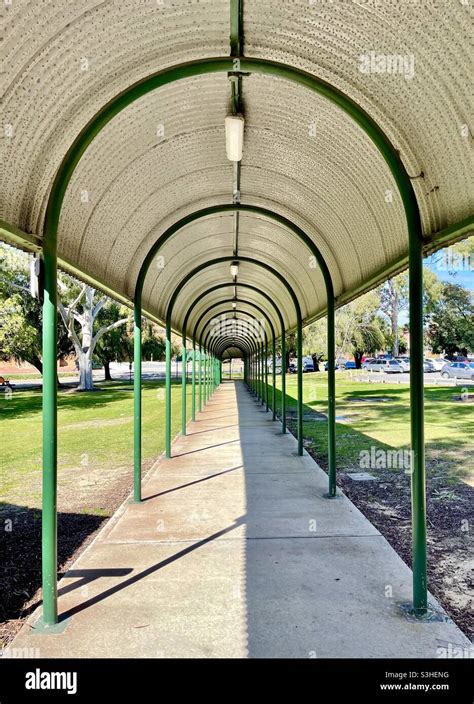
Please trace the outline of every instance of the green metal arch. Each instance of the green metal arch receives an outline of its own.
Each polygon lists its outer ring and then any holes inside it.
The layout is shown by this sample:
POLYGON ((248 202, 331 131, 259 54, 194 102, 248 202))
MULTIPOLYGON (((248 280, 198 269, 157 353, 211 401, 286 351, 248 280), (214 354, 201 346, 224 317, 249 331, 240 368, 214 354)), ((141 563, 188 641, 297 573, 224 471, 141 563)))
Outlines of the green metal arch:
POLYGON ((135 290, 135 297, 141 296, 146 275, 153 259, 165 243, 175 234, 188 225, 203 218, 222 213, 254 213, 265 217, 281 225, 294 234, 305 244, 317 261, 325 282, 326 292, 328 300, 334 298, 334 291, 333 284, 329 269, 323 256, 316 244, 307 234, 304 230, 287 218, 266 207, 242 204, 222 204, 200 209, 182 218, 168 228, 153 244, 142 263, 137 279, 135 290))
MULTIPOLYGON (((212 331, 208 329, 207 334, 205 331, 212 320, 208 320, 202 330, 200 337, 200 343, 203 339, 203 346, 206 347, 209 337, 212 331)), ((223 324, 224 329, 232 325, 234 320, 244 320, 241 318, 237 318, 233 319, 227 319, 223 324)), ((240 310, 240 314, 245 315, 254 320, 257 318, 251 314, 240 310)), ((209 346, 208 348, 210 353, 214 355, 214 349, 209 342, 209 346)), ((251 337, 249 332, 249 339, 254 339, 257 345, 258 345, 256 336, 251 337)), ((268 341, 268 337, 266 331, 264 331, 265 341, 269 342, 268 341)))
MULTIPOLYGON (((264 291, 253 285, 239 282, 231 284, 238 288, 245 288, 256 292, 267 300, 275 311, 279 320, 281 332, 281 351, 282 359, 286 359, 286 341, 285 337, 286 331, 284 320, 280 310, 273 299, 264 291)), ((332 439, 335 435, 335 427, 328 423, 328 437, 329 459, 328 463, 330 480, 330 487, 333 482, 335 492, 335 454, 331 454, 332 446, 332 439)), ((189 317, 196 304, 210 293, 223 288, 227 288, 230 284, 228 283, 223 283, 212 286, 208 289, 197 298, 193 302, 186 313, 183 324, 183 337, 186 336, 187 325, 189 317)), ((282 368, 281 389, 281 415, 282 433, 286 434, 286 374, 282 368)), ((275 373, 273 373, 273 390, 272 394, 273 418, 276 421, 276 402, 275 379, 275 373)), ((331 408, 336 409, 328 401, 329 410, 328 417, 331 418, 331 408)), ((328 388, 331 389, 331 373, 328 373, 328 388)), ((272 349, 272 355, 275 362, 275 348, 272 349)), ((195 344, 195 340, 193 338, 193 348, 195 344)), ((334 371, 332 377, 334 383, 334 371)))
POLYGON ((188 321, 191 313, 195 306, 199 302, 209 294, 217 290, 231 286, 235 286, 238 288, 245 288, 254 291, 266 299, 270 304, 274 310, 278 318, 280 324, 281 334, 283 335, 285 331, 284 321, 281 313, 274 301, 268 294, 257 287, 246 283, 236 282, 234 283, 223 283, 212 286, 195 299, 187 311, 183 323, 183 335, 186 335, 188 321))
POLYGON ((185 275, 174 289, 169 302, 166 315, 166 324, 170 327, 173 308, 178 296, 183 288, 192 278, 205 269, 209 267, 217 264, 230 262, 235 260, 258 266, 275 276, 286 289, 292 300, 298 320, 298 325, 301 325, 302 321, 301 309, 296 295, 293 289, 282 274, 265 262, 250 257, 233 255, 220 257, 210 260, 196 267, 185 275))
MULTIPOLYGON (((256 346, 257 344, 254 338, 249 338, 251 337, 243 335, 235 336, 231 335, 228 331, 224 333, 223 338, 220 338, 219 345, 221 341, 223 343, 228 344, 229 340, 238 339, 247 344, 249 353, 254 353, 257 348, 256 346)), ((214 352, 217 356, 217 347, 214 352)))
POLYGON ((414 603, 416 613, 425 613, 427 606, 426 571, 426 525, 423 411, 423 383, 422 236, 421 220, 416 196, 410 178, 397 150, 374 120, 353 100, 330 84, 304 71, 282 64, 262 59, 247 59, 242 56, 199 60, 164 69, 130 86, 99 110, 79 134, 67 152, 54 178, 46 209, 43 241, 44 277, 43 333, 43 581, 44 623, 57 623, 57 582, 56 578, 57 558, 56 539, 57 527, 56 508, 57 486, 57 400, 56 376, 57 286, 57 235, 63 200, 76 166, 89 145, 113 117, 139 98, 160 87, 181 79, 216 72, 256 72, 292 81, 328 99, 353 119, 370 138, 386 162, 397 185, 403 204, 407 222, 409 242, 410 320, 412 346, 411 385, 411 442, 413 457, 412 486, 413 510, 414 574, 414 603))
POLYGON ((249 347, 246 346, 245 349, 241 349, 239 345, 245 345, 244 340, 239 340, 238 342, 234 342, 235 338, 232 337, 222 338, 222 344, 226 346, 221 348, 220 353, 221 354, 230 346, 234 346, 240 350, 245 356, 249 357, 252 351, 249 347))
MULTIPOLYGON (((196 336, 197 330, 202 320, 210 311, 218 306, 235 301, 237 303, 242 303, 258 310, 266 320, 270 328, 273 339, 275 339, 275 330, 273 324, 265 311, 261 307, 254 303, 243 299, 234 299, 232 298, 223 300, 210 306, 201 314, 194 327, 192 336, 194 340, 196 336)), ((233 310, 222 311, 218 314, 225 314, 228 312, 233 312, 233 310)), ((248 313, 245 311, 240 311, 243 313, 248 313)), ((236 310, 234 312, 240 312, 236 310)))
MULTIPOLYGON (((298 360, 297 381, 297 430, 298 454, 303 455, 303 386, 302 357, 302 338, 301 334, 302 324, 301 311, 297 297, 291 286, 282 274, 266 263, 247 257, 226 256, 228 257, 218 257, 196 267, 191 271, 187 273, 175 288, 169 302, 166 317, 166 365, 168 370, 171 360, 171 318, 174 305, 182 288, 197 274, 207 268, 216 264, 238 260, 257 265, 274 275, 283 285, 289 293, 295 307, 297 322, 297 356, 298 360)), ((171 387, 167 373, 166 394, 166 415, 165 424, 166 428, 165 449, 166 457, 171 457, 171 387)), ((333 464, 333 470, 330 474, 330 494, 334 496, 336 492, 335 481, 335 464, 333 464), (333 487, 333 493, 331 493, 331 487, 333 487)), ((334 430, 334 426, 331 422, 332 415, 330 409, 328 415, 328 431, 334 430)), ((282 432, 286 432, 286 416, 282 412, 282 432)), ((329 408, 334 408, 329 394, 328 403, 329 408)), ((333 330, 334 326, 330 326, 327 331, 333 330)), ((332 433, 334 444, 335 442, 335 433, 332 433)), ((336 454, 332 454, 329 458, 334 458, 336 454)), ((328 389, 330 379, 328 375, 328 389)), ((329 448, 332 442, 328 442, 329 448)))
POLYGON ((97 112, 81 131, 67 152, 56 174, 52 187, 46 211, 44 233, 45 247, 55 246, 62 203, 72 175, 83 154, 94 139, 113 118, 135 101, 150 92, 170 83, 199 75, 221 72, 236 72, 236 59, 238 62, 238 71, 248 73, 254 72, 281 78, 297 83, 326 98, 336 105, 353 119, 371 139, 385 160, 395 180, 404 204, 407 220, 421 229, 417 201, 410 179, 397 150, 374 120, 354 101, 342 92, 327 82, 302 70, 281 63, 255 58, 222 57, 193 61, 170 67, 155 73, 135 83, 116 96, 97 112))

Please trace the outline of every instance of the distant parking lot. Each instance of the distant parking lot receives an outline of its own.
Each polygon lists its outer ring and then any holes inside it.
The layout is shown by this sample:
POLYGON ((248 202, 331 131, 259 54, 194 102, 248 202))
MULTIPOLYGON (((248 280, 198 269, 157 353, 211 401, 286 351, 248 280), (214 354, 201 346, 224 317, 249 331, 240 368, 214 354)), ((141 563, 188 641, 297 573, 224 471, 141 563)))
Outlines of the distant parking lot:
MULTIPOLYGON (((363 381, 399 383, 409 383, 410 379, 409 372, 399 373, 372 372, 363 370, 357 370, 341 371, 356 381, 363 381)), ((467 379, 443 379, 440 372, 424 373, 424 381, 425 385, 432 384, 436 384, 450 386, 473 386, 474 382, 467 379)))

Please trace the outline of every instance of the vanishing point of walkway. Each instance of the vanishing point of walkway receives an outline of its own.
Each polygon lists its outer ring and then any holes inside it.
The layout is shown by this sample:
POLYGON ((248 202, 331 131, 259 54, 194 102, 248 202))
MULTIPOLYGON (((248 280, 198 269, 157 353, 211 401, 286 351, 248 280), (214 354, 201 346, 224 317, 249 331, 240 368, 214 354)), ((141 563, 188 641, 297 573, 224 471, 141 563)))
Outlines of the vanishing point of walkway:
POLYGON ((437 657, 437 647, 469 647, 469 642, 432 599, 437 616, 427 622, 416 622, 404 615, 400 605, 411 603, 411 572, 370 522, 343 495, 331 500, 324 497, 328 479, 308 454, 298 458, 294 437, 280 434, 280 427, 251 396, 242 382, 224 382, 188 429, 173 445, 173 459, 158 461, 144 482, 143 504, 124 504, 61 581, 59 605, 62 621, 48 635, 34 628, 38 611, 23 628, 12 645, 19 648, 34 648, 43 657, 437 657))

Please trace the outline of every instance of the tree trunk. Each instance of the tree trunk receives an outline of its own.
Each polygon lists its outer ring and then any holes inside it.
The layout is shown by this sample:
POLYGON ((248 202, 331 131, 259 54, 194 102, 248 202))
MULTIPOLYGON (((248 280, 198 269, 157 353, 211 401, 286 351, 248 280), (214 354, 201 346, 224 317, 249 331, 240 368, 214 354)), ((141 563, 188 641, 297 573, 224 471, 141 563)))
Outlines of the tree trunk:
POLYGON ((389 282, 391 290, 392 303, 391 316, 391 324, 393 340, 393 356, 398 358, 399 352, 399 327, 398 323, 399 317, 399 299, 398 294, 392 281, 389 282))
POLYGON ((104 363, 103 361, 104 367, 104 377, 105 381, 111 381, 112 379, 110 371, 110 361, 105 361, 104 363))
POLYGON ((91 355, 87 353, 80 352, 78 356, 79 368, 79 381, 78 390, 84 391, 89 390, 93 390, 92 359, 91 355))
POLYGON ((356 368, 357 369, 361 369, 362 363, 363 352, 354 351, 354 357, 356 368))

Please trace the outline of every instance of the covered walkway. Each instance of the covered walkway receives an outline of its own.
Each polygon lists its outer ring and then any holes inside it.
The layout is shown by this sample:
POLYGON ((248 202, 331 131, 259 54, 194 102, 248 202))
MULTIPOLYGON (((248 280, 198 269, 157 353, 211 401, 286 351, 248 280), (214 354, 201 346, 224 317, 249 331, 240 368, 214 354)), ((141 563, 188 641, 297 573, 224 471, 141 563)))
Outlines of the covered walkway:
POLYGON ((418 620, 403 613, 411 598, 411 573, 384 538, 343 495, 327 501, 327 477, 306 452, 299 457, 295 438, 284 433, 245 386, 243 382, 222 382, 203 410, 174 443, 170 460, 162 458, 143 481, 143 502, 126 502, 59 583, 59 623, 54 634, 35 627, 40 609, 23 628, 13 645, 19 648, 39 648, 40 657, 383 657, 437 657, 437 649, 449 643, 468 648, 469 642, 433 599, 432 620, 418 620))
MULTIPOLYGON (((220 653, 267 650, 262 633, 270 633, 268 650, 289 649, 298 624, 297 652, 325 650, 326 654, 381 655, 377 624, 388 623, 391 653, 422 648, 423 640, 395 638, 394 600, 383 595, 386 583, 408 601, 407 571, 381 538, 350 533, 356 512, 337 497, 335 310, 408 268, 410 349, 410 433, 412 513, 412 613, 428 622, 411 627, 427 634, 425 651, 432 655, 434 627, 428 607, 423 368, 423 257, 473 234, 470 132, 471 78, 464 56, 470 38, 469 9, 465 4, 272 2, 259 0, 175 0, 171 3, 89 0, 85 3, 21 1, 6 6, 4 97, 4 139, 0 185, 0 239, 36 254, 34 286, 42 303, 43 431, 42 466, 42 583, 44 623, 54 629, 75 598, 86 601, 109 587, 114 593, 77 612, 67 631, 67 652, 99 646, 101 633, 110 648, 124 649, 124 637, 105 636, 134 615, 130 631, 144 649, 129 647, 127 654, 153 652, 190 652, 206 640, 220 653), (62 269, 134 310, 134 502, 79 562, 100 571, 121 564, 126 572, 93 579, 57 598, 57 448, 58 274, 62 269), (172 332, 181 336, 183 359, 192 359, 192 434, 188 438, 185 402, 177 457, 161 464, 146 489, 164 495, 142 502, 142 329, 145 319, 166 327, 165 455, 171 457, 171 382, 172 332), (221 382, 222 361, 229 356, 244 359, 244 381, 262 399, 271 357, 273 391, 277 353, 285 361, 289 336, 293 336, 297 362, 297 444, 273 430, 244 420, 252 405, 247 397, 238 408, 239 429, 219 404, 232 403, 232 387, 224 387, 207 406, 208 396, 221 382), (319 498, 324 482, 303 450, 303 326, 324 317, 327 352, 328 490, 334 505, 319 498), (238 550, 245 597, 233 601, 223 592, 218 606, 213 579, 223 585, 224 564, 215 558, 220 547, 228 563, 228 585, 237 590, 230 548, 238 550), (186 501, 196 507, 195 491, 212 519, 186 520, 186 501), (221 472, 226 474, 177 490, 175 484, 221 472), (333 537, 322 540, 326 518, 334 517, 333 537), (291 578, 286 572, 296 550, 302 552, 291 578), (164 636, 180 629, 185 634, 172 645, 164 636), (231 636, 214 632, 234 618, 231 636), (354 614, 365 614, 358 641, 354 614), (351 634, 343 648, 339 626, 351 634), (282 632, 281 640, 268 630, 271 623, 282 632), (176 549, 185 551, 185 559, 171 559, 176 549), (92 609, 105 614, 93 625, 92 609), (269 540, 257 539, 265 526, 269 540)), ((282 428, 285 432, 285 369, 282 365, 282 428)), ((44 644, 44 653, 60 646, 60 637, 44 644)), ((186 399, 188 378, 182 373, 182 400, 186 399)), ((372 529, 359 517, 361 531, 372 529)))

